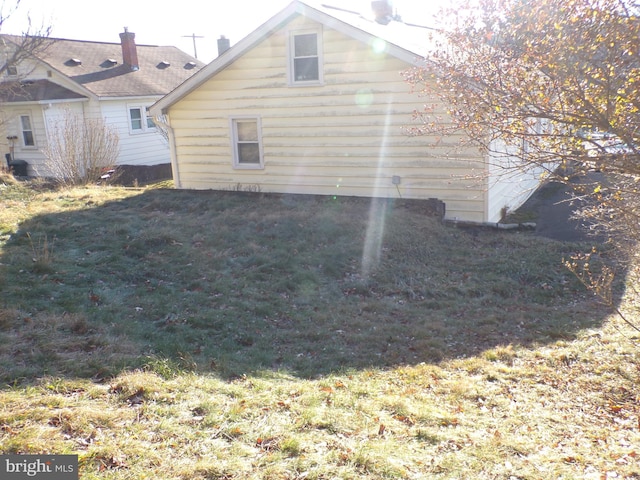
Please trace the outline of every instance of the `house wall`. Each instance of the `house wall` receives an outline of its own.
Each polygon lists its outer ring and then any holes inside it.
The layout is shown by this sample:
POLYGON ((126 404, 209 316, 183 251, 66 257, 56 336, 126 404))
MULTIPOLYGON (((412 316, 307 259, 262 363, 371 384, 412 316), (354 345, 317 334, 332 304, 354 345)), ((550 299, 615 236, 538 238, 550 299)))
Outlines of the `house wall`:
MULTIPOLYGON (((129 127, 129 106, 149 107, 160 97, 153 97, 134 97, 114 99, 86 99, 81 102, 74 102, 57 101, 49 103, 40 103, 4 104, 0 106, 0 150, 3 156, 10 151, 10 142, 5 138, 10 135, 16 135, 20 138, 14 143, 14 158, 29 162, 28 174, 35 176, 48 176, 52 173, 45 167, 45 157, 43 150, 47 143, 47 136, 55 127, 55 123, 61 120, 67 110, 88 118, 104 118, 107 124, 116 127, 120 138, 120 152, 117 163, 121 165, 147 166, 171 163, 168 141, 155 129, 132 133, 129 127), (21 140, 20 115, 29 114, 32 118, 36 147, 25 147, 21 140)), ((81 91, 75 82, 38 62, 25 62, 19 66, 19 77, 28 80, 46 79, 75 91, 81 91)))
MULTIPOLYGON (((406 134, 415 109, 420 109, 425 100, 411 93, 401 74, 410 65, 370 46, 325 27, 323 34, 324 86, 289 87, 287 81, 287 30, 278 31, 169 108, 169 120, 175 136, 176 174, 179 187, 197 189, 259 188, 263 192, 273 192, 415 198, 439 198, 446 203, 447 217, 476 221, 485 221, 485 186, 483 178, 470 182, 469 178, 483 168, 479 151, 460 148, 461 138, 452 136, 447 138, 411 137, 406 134), (264 158, 264 170, 239 170, 233 168, 229 116, 260 116, 264 158), (399 186, 392 182, 394 175, 400 178, 399 186)), ((294 29, 318 26, 306 18, 298 17, 288 27, 294 29)))
POLYGON ((128 105, 139 105, 146 106, 152 103, 147 98, 143 101, 137 100, 62 102, 48 104, 2 105, 0 125, 0 149, 3 155, 10 152, 10 145, 6 137, 14 134, 19 137, 14 143, 14 158, 27 161, 29 165, 28 174, 34 176, 50 176, 51 172, 47 169, 44 152, 49 134, 53 132, 57 123, 62 122, 67 111, 88 118, 103 117, 108 125, 116 127, 119 135, 120 152, 117 163, 123 165, 148 166, 171 163, 167 140, 154 129, 138 133, 131 133, 129 128, 128 105), (20 120, 20 115, 29 115, 32 120, 32 125, 35 137, 35 147, 24 146, 22 142, 20 120))
POLYGON ((0 125, 0 137, 2 140, 0 147, 2 151, 3 163, 6 166, 4 155, 11 152, 11 147, 13 144, 13 158, 27 161, 29 165, 28 170, 28 175, 38 175, 44 173, 44 156, 41 149, 46 145, 46 132, 44 112, 40 105, 32 105, 8 106, 4 105, 0 114, 2 118, 0 125), (35 146, 24 146, 22 138, 22 129, 20 123, 20 116, 27 115, 31 118, 32 128, 34 135, 35 146), (6 138, 9 136, 17 136, 16 140, 11 142, 6 138))
MULTIPOLYGON (((45 121, 42 106, 35 104, 23 104, 19 105, 4 104, 0 105, 0 153, 2 157, 2 165, 6 167, 5 154, 10 153, 13 146, 13 158, 28 161, 29 163, 28 171, 29 175, 35 175, 37 170, 41 170, 44 157, 40 150, 46 141, 45 121), (31 117, 35 138, 35 147, 24 147, 22 141, 20 123, 19 119, 21 115, 27 115, 31 117), (16 136, 17 140, 12 142, 7 139, 8 136, 16 136)), ((18 78, 38 79, 47 78, 47 69, 35 62, 26 61, 18 66, 18 77, 10 77, 5 71, 2 81, 18 78)))
POLYGON ((504 214, 514 211, 524 203, 535 191, 540 184, 541 178, 547 170, 543 167, 525 163, 522 158, 524 145, 506 145, 503 141, 494 140, 490 147, 490 152, 487 163, 488 180, 487 197, 487 222, 499 222, 504 214))
POLYGON ((145 128, 142 132, 131 132, 129 118, 129 107, 150 107, 157 98, 153 99, 147 98, 133 98, 113 100, 103 100, 100 104, 102 114, 107 124, 115 126, 118 130, 120 141, 120 154, 118 160, 119 165, 149 166, 170 163, 170 156, 168 142, 156 129, 149 130, 145 128))

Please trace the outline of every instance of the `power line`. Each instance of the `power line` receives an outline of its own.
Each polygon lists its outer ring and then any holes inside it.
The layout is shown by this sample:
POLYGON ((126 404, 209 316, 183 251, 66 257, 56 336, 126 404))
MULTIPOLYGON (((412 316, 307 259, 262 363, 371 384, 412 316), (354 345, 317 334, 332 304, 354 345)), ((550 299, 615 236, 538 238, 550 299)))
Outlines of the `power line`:
POLYGON ((203 36, 196 36, 194 32, 193 34, 189 35, 183 36, 183 38, 192 38, 193 42, 194 56, 196 59, 198 58, 196 46, 196 39, 199 38, 197 39, 206 38, 203 36))

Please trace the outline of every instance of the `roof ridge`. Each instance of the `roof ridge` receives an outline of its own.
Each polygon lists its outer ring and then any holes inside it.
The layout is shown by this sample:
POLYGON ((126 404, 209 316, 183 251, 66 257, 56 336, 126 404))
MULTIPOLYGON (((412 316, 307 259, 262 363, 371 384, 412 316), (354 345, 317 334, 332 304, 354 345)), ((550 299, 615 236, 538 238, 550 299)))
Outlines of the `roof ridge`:
MULTIPOLYGON (((81 43, 86 43, 108 45, 121 45, 121 42, 115 41, 88 40, 46 36, 46 37, 34 35, 29 35, 29 37, 38 38, 42 38, 48 40, 59 42, 59 41, 81 43)), ((140 43, 136 43, 136 47, 160 47, 167 46, 176 47, 171 45, 148 44, 140 43)), ((25 35, 17 34, 1 33, 0 37, 22 37, 25 35)))
MULTIPOLYGON (((100 44, 107 45, 115 45, 120 46, 122 42, 116 41, 110 41, 88 40, 75 39, 52 37, 45 37, 55 41, 64 41, 82 43, 100 44)), ((142 44, 136 42, 136 47, 157 47, 162 46, 155 44, 142 44)))

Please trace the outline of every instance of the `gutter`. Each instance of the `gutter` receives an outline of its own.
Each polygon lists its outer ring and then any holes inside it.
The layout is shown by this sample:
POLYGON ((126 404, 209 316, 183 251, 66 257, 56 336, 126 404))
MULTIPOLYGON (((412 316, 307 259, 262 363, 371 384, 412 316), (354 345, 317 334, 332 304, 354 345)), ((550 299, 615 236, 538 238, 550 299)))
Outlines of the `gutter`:
POLYGON ((11 102, 12 101, 3 103, 3 106, 8 107, 20 107, 37 105, 44 106, 57 104, 74 103, 87 102, 91 99, 84 97, 82 98, 66 99, 44 100, 27 100, 11 102))
POLYGON ((512 223, 490 222, 476 222, 470 221, 450 220, 446 219, 442 221, 445 225, 463 228, 490 228, 500 230, 535 230, 538 225, 534 222, 512 223))

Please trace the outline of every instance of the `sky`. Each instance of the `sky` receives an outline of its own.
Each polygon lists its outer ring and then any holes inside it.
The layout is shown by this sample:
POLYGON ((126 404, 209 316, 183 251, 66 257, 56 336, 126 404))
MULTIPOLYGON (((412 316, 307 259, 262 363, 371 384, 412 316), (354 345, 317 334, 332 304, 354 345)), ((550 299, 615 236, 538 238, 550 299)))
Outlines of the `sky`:
MULTIPOLYGON (((193 34, 201 38, 195 38, 198 59, 208 63, 217 56, 217 39, 223 35, 230 39, 232 46, 285 7, 291 0, 174 0, 170 1, 146 0, 21 0, 20 5, 1 26, 0 32, 7 34, 23 34, 27 29, 30 16, 33 30, 43 26, 52 26, 51 37, 120 43, 119 34, 126 28, 136 34, 136 43, 152 45, 173 45, 190 54, 194 54, 193 34)), ((393 0, 394 7, 404 20, 413 23, 432 23, 428 0, 393 0)), ((325 3, 356 11, 366 12, 370 11, 370 0, 324 0, 325 3)), ((2 17, 6 17, 16 0, 0 0, 3 6, 2 17)))

